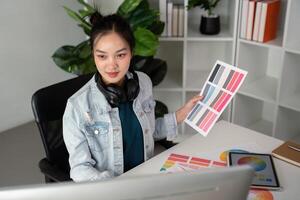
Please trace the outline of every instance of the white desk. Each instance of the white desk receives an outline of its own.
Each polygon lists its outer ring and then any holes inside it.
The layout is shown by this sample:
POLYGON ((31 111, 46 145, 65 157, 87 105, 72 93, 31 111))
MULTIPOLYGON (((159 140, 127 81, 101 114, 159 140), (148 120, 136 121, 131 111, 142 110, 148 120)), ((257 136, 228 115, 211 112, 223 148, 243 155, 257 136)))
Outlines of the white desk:
MULTIPOLYGON (((272 150, 284 142, 283 141, 262 134, 224 121, 221 121, 216 124, 207 137, 204 137, 199 134, 194 135, 177 145, 167 150, 124 174, 124 176, 130 176, 142 174, 152 174, 159 173, 160 169, 170 154, 171 153, 175 153, 193 156, 201 155, 201 152, 219 152, 216 150, 226 147, 232 148, 243 144, 254 146, 256 153, 271 153, 272 150)), ((277 192, 273 192, 274 200, 287 200, 300 199, 300 168, 274 158, 275 166, 280 183, 284 190, 277 192)))

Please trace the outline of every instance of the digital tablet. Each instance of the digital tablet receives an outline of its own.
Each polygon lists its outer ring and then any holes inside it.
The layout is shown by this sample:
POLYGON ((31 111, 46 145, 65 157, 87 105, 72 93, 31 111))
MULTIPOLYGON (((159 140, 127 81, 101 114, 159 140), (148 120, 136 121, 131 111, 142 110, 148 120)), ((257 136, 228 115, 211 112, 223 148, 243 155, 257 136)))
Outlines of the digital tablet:
POLYGON ((229 152, 228 157, 228 165, 230 166, 241 165, 247 164, 254 168, 255 172, 255 174, 252 183, 251 188, 256 188, 271 189, 276 190, 280 189, 280 186, 279 181, 277 176, 271 154, 246 153, 242 152, 229 152))

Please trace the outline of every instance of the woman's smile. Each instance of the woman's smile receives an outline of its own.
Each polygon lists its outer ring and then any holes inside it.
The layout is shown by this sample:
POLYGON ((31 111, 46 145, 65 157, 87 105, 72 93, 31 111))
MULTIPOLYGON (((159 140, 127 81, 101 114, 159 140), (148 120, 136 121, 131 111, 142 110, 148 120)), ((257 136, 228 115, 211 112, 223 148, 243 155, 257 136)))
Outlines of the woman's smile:
POLYGON ((118 76, 119 72, 106 72, 107 75, 111 78, 116 78, 118 76))

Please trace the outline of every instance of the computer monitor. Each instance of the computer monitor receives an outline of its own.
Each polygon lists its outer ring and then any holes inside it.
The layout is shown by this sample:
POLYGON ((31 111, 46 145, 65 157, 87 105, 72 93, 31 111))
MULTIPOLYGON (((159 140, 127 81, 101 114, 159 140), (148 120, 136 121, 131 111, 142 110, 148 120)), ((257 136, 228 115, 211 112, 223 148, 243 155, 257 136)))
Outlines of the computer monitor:
POLYGON ((214 169, 206 169, 202 170, 167 174, 162 174, 128 177, 125 176, 107 181, 78 183, 59 183, 44 185, 35 185, 23 187, 7 188, 0 189, 0 200, 58 200, 62 199, 71 200, 81 200, 85 199, 92 200, 134 200, 138 199, 147 200, 165 200, 169 199, 176 200, 216 200, 220 199, 225 200, 239 200, 246 199, 253 175, 253 169, 248 166, 233 167, 214 169))

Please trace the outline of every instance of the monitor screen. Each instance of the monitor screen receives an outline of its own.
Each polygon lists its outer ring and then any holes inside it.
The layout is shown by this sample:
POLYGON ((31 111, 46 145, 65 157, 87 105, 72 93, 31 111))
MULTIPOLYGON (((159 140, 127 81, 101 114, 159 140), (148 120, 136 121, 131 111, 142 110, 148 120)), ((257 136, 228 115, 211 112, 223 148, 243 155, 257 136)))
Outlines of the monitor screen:
POLYGON ((102 200, 106 199, 111 200, 134 200, 138 199, 149 200, 165 200, 169 199, 176 200, 213 200, 217 199, 228 200, 237 200, 246 199, 253 176, 253 169, 248 166, 238 166, 234 167, 209 169, 168 174, 160 174, 141 176, 132 176, 128 177, 124 176, 107 181, 96 182, 74 183, 70 182, 66 183, 59 183, 8 188, 2 188, 0 191, 0 199, 11 200, 57 200, 61 199, 82 200, 84 199, 95 200, 93 199, 102 200))

